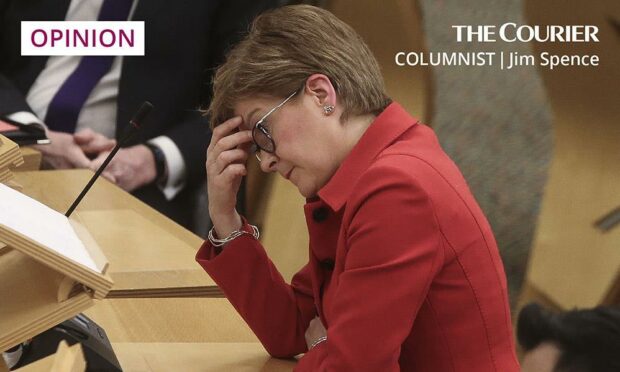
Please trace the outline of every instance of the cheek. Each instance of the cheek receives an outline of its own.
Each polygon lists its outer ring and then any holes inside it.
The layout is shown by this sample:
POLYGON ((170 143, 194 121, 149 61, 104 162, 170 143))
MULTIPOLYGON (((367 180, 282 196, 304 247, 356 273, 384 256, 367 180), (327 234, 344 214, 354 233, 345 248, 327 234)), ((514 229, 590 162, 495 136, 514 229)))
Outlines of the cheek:
POLYGON ((292 125, 287 125, 277 129, 273 134, 277 149, 276 152, 281 159, 286 161, 297 162, 301 161, 308 152, 312 152, 312 147, 307 142, 308 133, 305 132, 304 128, 299 125, 292 125))
POLYGON ((290 127, 286 127, 284 128, 278 128, 278 130, 273 133, 274 139, 278 142, 282 143, 283 145, 291 143, 291 141, 295 139, 295 137, 293 133, 294 132, 290 127))

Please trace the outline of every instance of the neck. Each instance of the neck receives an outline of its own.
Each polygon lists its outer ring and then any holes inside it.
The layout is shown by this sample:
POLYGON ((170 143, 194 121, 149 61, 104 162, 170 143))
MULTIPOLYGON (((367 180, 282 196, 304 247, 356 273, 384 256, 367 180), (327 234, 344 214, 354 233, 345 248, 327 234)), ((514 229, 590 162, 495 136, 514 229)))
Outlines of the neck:
POLYGON ((343 125, 344 131, 344 135, 345 153, 348 154, 359 141, 365 132, 372 123, 376 118, 376 115, 368 114, 349 118, 343 125))

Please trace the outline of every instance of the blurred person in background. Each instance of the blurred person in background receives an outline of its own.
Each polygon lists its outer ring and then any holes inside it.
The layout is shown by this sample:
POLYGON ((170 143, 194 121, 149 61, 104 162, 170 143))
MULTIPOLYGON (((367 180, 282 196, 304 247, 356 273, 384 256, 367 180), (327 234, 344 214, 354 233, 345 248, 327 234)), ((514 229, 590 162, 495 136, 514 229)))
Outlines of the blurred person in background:
POLYGON ((593 309, 574 310, 556 314, 546 310, 537 304, 533 303, 524 307, 519 314, 517 326, 518 341, 524 352, 522 367, 522 372, 615 372, 620 371, 620 308, 600 306, 593 309))
POLYGON ((41 0, 34 1, 0 0, 0 117, 26 124, 37 122, 46 125, 51 144, 36 147, 43 153, 44 166, 57 169, 86 168, 97 169, 122 135, 131 117, 145 99, 156 106, 138 135, 119 151, 104 173, 105 177, 186 227, 191 227, 196 189, 204 180, 205 149, 210 139, 210 131, 206 120, 196 108, 209 101, 211 76, 214 67, 221 62, 225 51, 246 32, 249 22, 260 12, 277 4, 277 0, 191 0, 174 2, 161 0, 41 0), (98 21, 145 21, 145 56, 52 56, 20 56, 20 21, 98 21))

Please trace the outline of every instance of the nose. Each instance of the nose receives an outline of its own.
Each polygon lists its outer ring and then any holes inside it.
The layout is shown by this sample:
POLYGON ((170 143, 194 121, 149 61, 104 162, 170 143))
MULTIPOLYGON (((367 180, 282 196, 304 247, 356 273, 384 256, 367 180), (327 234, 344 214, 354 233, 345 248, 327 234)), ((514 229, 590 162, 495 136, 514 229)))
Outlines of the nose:
POLYGON ((260 152, 259 150, 260 166, 262 171, 266 173, 273 172, 277 171, 276 170, 276 166, 278 161, 278 157, 274 154, 266 152, 261 150, 260 152))

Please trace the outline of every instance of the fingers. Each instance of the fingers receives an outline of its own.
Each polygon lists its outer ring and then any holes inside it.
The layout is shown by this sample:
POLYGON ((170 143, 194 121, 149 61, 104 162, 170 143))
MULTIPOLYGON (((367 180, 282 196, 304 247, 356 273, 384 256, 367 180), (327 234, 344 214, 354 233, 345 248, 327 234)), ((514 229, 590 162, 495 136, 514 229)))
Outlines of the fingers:
POLYGON ((245 176, 248 173, 244 164, 232 164, 227 167, 224 170, 221 174, 226 180, 232 183, 235 179, 245 176))
POLYGON ((243 163, 247 160, 248 154, 248 150, 243 150, 249 147, 246 145, 252 142, 251 130, 243 130, 238 132, 232 133, 235 128, 238 128, 242 121, 240 117, 235 117, 223 123, 219 126, 215 128, 212 137, 207 153, 207 159, 206 163, 207 169, 207 173, 213 176, 221 173, 230 165, 236 163, 243 163))
POLYGON ((116 141, 102 136, 86 144, 80 146, 83 152, 87 154, 97 154, 103 152, 112 150, 116 145, 116 141))
POLYGON ((74 147, 76 148, 67 149, 67 159, 70 164, 75 168, 88 168, 91 162, 90 160, 79 147, 74 147))
MULTIPOLYGON (((119 170, 115 165, 114 161, 112 161, 101 174, 102 177, 115 184, 120 187, 122 187, 122 175, 119 170)), ((107 157, 110 152, 105 152, 98 155, 100 156, 90 161, 89 168, 95 173, 101 166, 107 157)))
MULTIPOLYGON (((239 116, 230 119, 226 121, 219 125, 213 130, 210 143, 208 150, 209 152, 221 139, 230 135, 237 129, 241 129, 240 126, 243 122, 242 118, 239 116)), ((244 132, 244 130, 240 130, 239 132, 244 132)), ((250 130, 246 132, 251 132, 250 130)))
POLYGON ((75 143, 79 145, 84 144, 85 144, 93 139, 94 139, 95 133, 92 129, 88 128, 76 132, 74 135, 73 134, 75 143))
POLYGON ((107 137, 90 129, 84 129, 74 134, 73 138, 75 143, 80 146, 81 150, 88 154, 97 154, 104 151, 109 151, 113 149, 116 145, 116 140, 107 138, 107 137))
MULTIPOLYGON (((93 171, 96 172, 103 163, 108 155, 109 155, 109 152, 101 152, 96 158, 91 161, 89 159, 89 163, 88 167, 93 171)), ((110 167, 106 167, 107 171, 106 169, 102 174, 102 175, 107 173, 108 174, 114 176, 109 168, 110 167)), ((112 163, 108 164, 112 166, 112 163)), ((110 178, 106 177, 107 178, 111 180, 110 178)))
POLYGON ((241 149, 234 149, 232 150, 226 151, 219 154, 214 163, 213 168, 214 173, 219 174, 223 172, 226 167, 232 164, 237 163, 244 164, 248 157, 248 153, 241 149))
MULTIPOLYGON (((211 141, 207 150, 206 168, 210 215, 213 221, 230 221, 234 220, 236 197, 242 178, 248 173, 244 163, 249 155, 242 146, 252 141, 251 131, 247 130, 236 131, 242 123, 241 117, 235 117, 221 124, 213 130, 211 141)), ((222 228, 221 224, 217 227, 222 228)))
POLYGON ((231 150, 241 146, 248 143, 252 141, 251 131, 242 131, 227 136, 222 138, 216 142, 211 145, 207 153, 207 165, 214 162, 219 156, 223 152, 231 150))
POLYGON ((115 176, 112 173, 104 171, 101 175, 106 179, 111 182, 116 184, 117 181, 115 176))
POLYGON ((316 344, 317 340, 327 335, 327 331, 323 325, 321 320, 319 317, 315 317, 309 324, 304 336, 309 349, 316 344))
POLYGON ((234 129, 239 127, 243 122, 241 116, 236 116, 222 123, 213 129, 212 135, 211 144, 215 144, 222 138, 230 133, 234 129))
POLYGON ((242 145, 248 143, 252 141, 252 136, 251 131, 243 130, 245 131, 238 132, 222 138, 213 146, 214 151, 225 151, 242 145))

